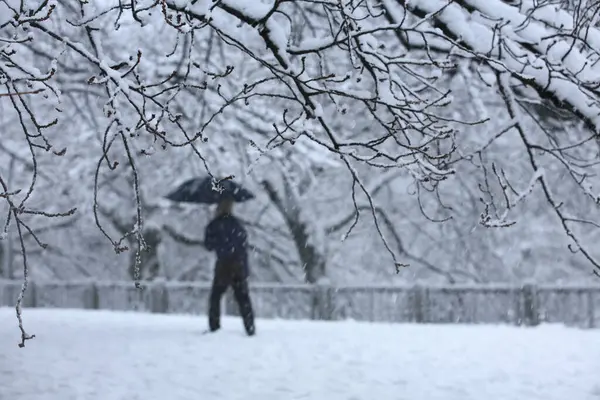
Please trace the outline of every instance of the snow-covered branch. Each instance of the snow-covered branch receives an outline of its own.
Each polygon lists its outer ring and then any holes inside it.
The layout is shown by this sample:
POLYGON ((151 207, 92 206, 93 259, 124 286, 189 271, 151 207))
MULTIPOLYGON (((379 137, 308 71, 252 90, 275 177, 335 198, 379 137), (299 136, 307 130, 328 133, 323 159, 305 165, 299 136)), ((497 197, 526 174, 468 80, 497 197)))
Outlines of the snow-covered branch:
POLYGON ((509 73, 512 78, 536 92, 541 99, 548 100, 560 107, 566 108, 584 121, 596 133, 600 133, 600 107, 598 87, 600 80, 600 69, 597 62, 600 57, 600 32, 597 27, 585 21, 577 26, 571 17, 569 21, 566 12, 557 8, 556 3, 550 1, 507 3, 501 0, 460 0, 449 3, 442 0, 385 0, 385 4, 393 14, 393 8, 405 9, 437 26, 444 34, 446 40, 467 53, 474 59, 487 65, 496 71, 509 73))

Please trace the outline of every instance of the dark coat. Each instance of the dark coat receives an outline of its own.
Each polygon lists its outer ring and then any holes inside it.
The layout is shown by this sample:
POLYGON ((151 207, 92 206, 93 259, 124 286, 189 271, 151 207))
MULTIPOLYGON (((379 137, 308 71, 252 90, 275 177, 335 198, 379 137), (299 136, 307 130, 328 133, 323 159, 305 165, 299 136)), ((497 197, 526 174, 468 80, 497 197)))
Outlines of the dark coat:
MULTIPOLYGON (((220 266, 229 265, 240 269, 240 273, 246 278, 249 274, 248 258, 247 253, 247 232, 239 220, 232 215, 221 215, 212 220, 206 228, 205 235, 205 247, 210 251, 215 251, 217 256, 217 270, 220 266)), ((235 271, 216 271, 217 274, 230 273, 235 273, 235 271)))

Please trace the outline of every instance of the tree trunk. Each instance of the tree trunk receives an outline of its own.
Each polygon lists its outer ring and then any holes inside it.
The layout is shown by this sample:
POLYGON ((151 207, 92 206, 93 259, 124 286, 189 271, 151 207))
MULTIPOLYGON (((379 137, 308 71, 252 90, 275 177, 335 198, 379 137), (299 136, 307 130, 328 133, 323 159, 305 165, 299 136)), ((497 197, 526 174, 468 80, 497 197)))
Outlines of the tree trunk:
POLYGON ((284 200, 272 186, 269 182, 263 181, 262 183, 269 196, 269 197, 283 217, 293 239, 304 272, 305 282, 313 284, 326 275, 326 266, 325 255, 320 253, 313 243, 311 244, 306 222, 301 220, 299 208, 289 190, 283 190, 287 193, 284 200))
POLYGON ((324 255, 320 254, 313 244, 309 244, 309 236, 305 225, 296 219, 290 218, 285 220, 292 234, 293 239, 299 255, 305 275, 305 279, 307 283, 315 284, 320 278, 325 277, 326 269, 326 265, 324 255))

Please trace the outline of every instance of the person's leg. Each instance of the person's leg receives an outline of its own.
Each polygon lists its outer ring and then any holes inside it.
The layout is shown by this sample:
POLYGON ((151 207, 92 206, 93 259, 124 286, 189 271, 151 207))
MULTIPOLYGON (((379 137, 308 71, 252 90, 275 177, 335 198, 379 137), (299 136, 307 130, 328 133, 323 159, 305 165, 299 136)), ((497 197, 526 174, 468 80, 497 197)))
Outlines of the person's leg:
POLYGON ((247 279, 243 278, 235 278, 232 283, 235 299, 238 304, 241 316, 242 317, 245 329, 248 335, 252 336, 255 332, 255 327, 253 310, 249 293, 247 279))
POLYGON ((209 298, 209 310, 208 314, 209 320, 209 327, 210 331, 215 331, 220 328, 221 304, 221 299, 223 295, 226 291, 229 283, 225 278, 224 280, 222 274, 219 274, 218 267, 214 277, 209 298))

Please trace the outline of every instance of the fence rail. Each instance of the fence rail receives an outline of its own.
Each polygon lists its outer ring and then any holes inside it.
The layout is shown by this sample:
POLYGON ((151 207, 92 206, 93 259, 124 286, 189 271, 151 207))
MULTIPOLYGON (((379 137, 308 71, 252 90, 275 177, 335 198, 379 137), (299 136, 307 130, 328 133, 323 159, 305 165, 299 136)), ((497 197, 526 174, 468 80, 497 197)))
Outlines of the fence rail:
MULTIPOLYGON (((597 327, 600 322, 600 286, 537 286, 533 285, 515 286, 484 285, 470 286, 345 286, 256 284, 251 286, 252 299, 258 317, 269 318, 334 320, 349 319, 384 322, 443 323, 495 323, 534 326, 543 322, 556 323, 591 328, 597 327)), ((118 310, 137 310, 158 313, 206 314, 210 288, 208 284, 156 281, 147 283, 144 290, 137 290, 131 282, 81 282, 31 282, 24 300, 24 307, 49 307, 118 310)), ((21 286, 21 282, 0 280, 0 306, 14 306, 21 286)), ((224 314, 237 315, 237 308, 229 293, 224 297, 224 314)))

